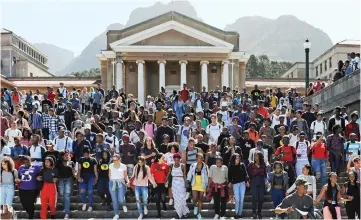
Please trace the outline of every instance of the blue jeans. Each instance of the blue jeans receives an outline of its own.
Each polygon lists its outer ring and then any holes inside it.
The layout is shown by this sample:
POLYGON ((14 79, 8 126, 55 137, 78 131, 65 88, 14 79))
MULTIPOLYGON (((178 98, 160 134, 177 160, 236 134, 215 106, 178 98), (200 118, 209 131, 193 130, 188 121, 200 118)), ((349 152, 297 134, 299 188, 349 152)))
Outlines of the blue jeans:
MULTIPOLYGON (((285 197, 285 190, 283 189, 277 189, 273 188, 271 192, 271 196, 274 206, 275 209, 280 203, 281 205, 281 203, 285 197)), ((280 214, 279 216, 282 220, 285 216, 284 214, 280 214)))
POLYGON ((114 191, 112 190, 113 184, 113 183, 111 180, 109 183, 109 191, 111 195, 113 208, 114 214, 115 215, 119 214, 118 213, 119 208, 119 204, 122 206, 126 205, 125 204, 125 200, 126 186, 122 184, 120 188, 116 187, 114 191))
POLYGON ((242 215, 243 208, 244 196, 245 198, 246 185, 244 181, 236 184, 233 184, 233 191, 235 199, 235 211, 236 215, 242 215))
POLYGON ((92 207, 94 202, 93 194, 94 188, 94 181, 95 177, 93 175, 92 177, 84 179, 83 179, 84 181, 80 183, 79 182, 80 197, 83 204, 87 204, 86 197, 88 194, 89 206, 90 207, 92 207))
POLYGON ((280 189, 272 188, 271 193, 272 200, 275 208, 280 204, 285 197, 285 191, 284 189, 280 189))
POLYGON ((318 174, 320 175, 320 179, 322 186, 326 184, 326 160, 324 159, 312 159, 312 167, 316 175, 318 174))
POLYGON ((70 214, 70 197, 72 181, 72 178, 68 178, 64 179, 59 179, 59 193, 62 198, 63 196, 63 203, 65 211, 65 214, 70 214))
POLYGON ((50 131, 49 134, 49 140, 53 141, 58 135, 57 132, 50 131))
POLYGON ((341 161, 342 157, 341 156, 338 160, 336 157, 333 153, 330 152, 329 155, 329 160, 331 168, 331 172, 335 172, 340 169, 341 165, 341 161))
POLYGON ((141 214, 143 213, 141 202, 141 196, 143 201, 144 207, 147 207, 148 194, 148 187, 146 186, 135 186, 135 195, 137 204, 137 208, 140 215, 141 214))
POLYGON ((14 194, 15 193, 14 189, 14 185, 10 184, 1 184, 0 187, 0 205, 7 205, 12 206, 13 202, 14 194))
POLYGON ((99 196, 108 204, 110 204, 111 198, 109 190, 109 178, 107 177, 100 177, 98 180, 98 188, 97 188, 99 196), (106 199, 105 197, 106 195, 106 199))

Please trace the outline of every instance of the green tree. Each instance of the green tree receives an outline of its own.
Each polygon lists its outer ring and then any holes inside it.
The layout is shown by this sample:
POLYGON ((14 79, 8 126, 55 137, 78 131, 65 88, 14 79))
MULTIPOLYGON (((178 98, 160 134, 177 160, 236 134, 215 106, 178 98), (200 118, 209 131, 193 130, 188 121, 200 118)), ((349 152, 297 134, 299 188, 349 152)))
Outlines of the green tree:
POLYGON ((246 65, 246 75, 250 77, 258 77, 258 60, 256 56, 252 55, 251 55, 246 65))
POLYGON ((276 78, 278 77, 286 71, 292 66, 292 63, 284 61, 279 62, 275 61, 270 61, 267 55, 261 55, 257 57, 255 55, 251 55, 247 63, 246 68, 246 75, 249 77, 262 78, 260 77, 269 78, 276 78))
POLYGON ((97 77, 101 75, 100 70, 99 68, 92 68, 88 70, 84 70, 70 73, 71 74, 67 74, 67 76, 82 77, 97 77))

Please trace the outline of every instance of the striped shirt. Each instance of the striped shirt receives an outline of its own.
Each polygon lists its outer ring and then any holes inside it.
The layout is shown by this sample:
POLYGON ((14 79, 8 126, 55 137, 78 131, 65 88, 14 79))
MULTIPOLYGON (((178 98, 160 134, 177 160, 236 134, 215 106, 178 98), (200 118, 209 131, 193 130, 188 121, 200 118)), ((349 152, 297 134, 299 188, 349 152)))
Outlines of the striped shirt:
POLYGON ((43 113, 42 118, 43 124, 43 128, 49 128, 50 119, 50 115, 47 113, 43 113))
POLYGON ((34 113, 30 113, 29 118, 30 116, 31 124, 31 128, 34 129, 42 129, 43 127, 43 119, 42 115, 38 112, 34 113))

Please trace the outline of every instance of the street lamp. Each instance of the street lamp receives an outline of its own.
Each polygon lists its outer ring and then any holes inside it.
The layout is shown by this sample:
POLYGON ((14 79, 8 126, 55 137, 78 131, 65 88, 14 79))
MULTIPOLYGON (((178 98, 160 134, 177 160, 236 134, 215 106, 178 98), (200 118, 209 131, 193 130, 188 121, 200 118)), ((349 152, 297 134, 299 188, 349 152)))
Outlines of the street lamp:
POLYGON ((306 90, 305 88, 306 97, 307 96, 309 85, 309 53, 311 46, 311 41, 310 43, 308 39, 306 39, 303 45, 305 50, 306 58, 306 69, 305 84, 306 84, 305 86, 306 90))

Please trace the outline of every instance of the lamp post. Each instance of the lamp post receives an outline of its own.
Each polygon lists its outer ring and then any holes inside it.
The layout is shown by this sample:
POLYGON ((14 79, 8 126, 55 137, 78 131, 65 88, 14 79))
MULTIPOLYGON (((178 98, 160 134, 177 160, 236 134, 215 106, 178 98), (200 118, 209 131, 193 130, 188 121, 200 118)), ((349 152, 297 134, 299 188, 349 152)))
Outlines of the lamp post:
POLYGON ((309 53, 311 46, 311 41, 310 43, 308 39, 306 39, 303 46, 304 46, 306 58, 306 68, 305 75, 306 73, 305 80, 305 85, 306 83, 305 88, 306 88, 305 90, 306 96, 307 96, 309 85, 309 53))

